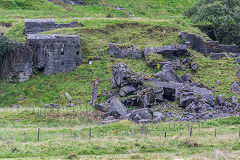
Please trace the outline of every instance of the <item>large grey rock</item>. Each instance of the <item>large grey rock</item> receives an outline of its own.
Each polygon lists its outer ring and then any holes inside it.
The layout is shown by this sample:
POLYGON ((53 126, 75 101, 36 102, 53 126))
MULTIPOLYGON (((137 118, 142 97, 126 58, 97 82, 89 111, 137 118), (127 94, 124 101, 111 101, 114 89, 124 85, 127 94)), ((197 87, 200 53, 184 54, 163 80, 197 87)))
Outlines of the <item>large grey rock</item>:
POLYGON ((107 103, 102 103, 100 104, 96 104, 94 107, 95 109, 100 111, 103 112, 108 112, 109 108, 109 104, 107 103))
POLYGON ((124 97, 129 95, 135 91, 136 91, 136 88, 132 86, 125 86, 121 88, 119 94, 121 97, 124 97))
POLYGON ((224 106, 226 101, 223 97, 222 95, 218 96, 217 96, 215 100, 215 104, 220 106, 224 106))
POLYGON ((180 96, 180 107, 186 107, 190 104, 194 102, 197 102, 197 98, 194 93, 195 92, 183 92, 185 93, 181 93, 180 96))
POLYGON ((129 117, 131 120, 138 123, 140 120, 145 119, 152 120, 153 116, 150 112, 149 114, 149 109, 147 108, 141 108, 143 109, 133 110, 130 116, 129 117))
POLYGON ((171 66, 167 64, 163 66, 162 71, 161 71, 156 74, 155 73, 155 78, 157 78, 161 81, 168 82, 174 82, 181 83, 182 81, 181 79, 177 74, 171 67, 171 66))
POLYGON ((118 63, 120 64, 114 65, 112 66, 113 70, 112 72, 113 78, 115 82, 118 87, 122 87, 127 85, 131 86, 136 87, 143 84, 144 82, 144 77, 141 75, 136 73, 132 70, 126 67, 126 64, 122 63, 118 63))
POLYGON ((181 84, 179 83, 171 82, 167 83, 169 82, 164 82, 155 80, 155 81, 152 82, 152 85, 155 86, 162 88, 163 88, 163 98, 169 100, 169 101, 173 101, 177 100, 179 94, 179 90, 181 86, 181 84))
POLYGON ((210 59, 213 60, 218 60, 224 57, 226 57, 228 56, 224 53, 210 53, 210 59))
POLYGON ((126 45, 126 47, 123 43, 123 45, 118 45, 113 43, 109 43, 109 49, 108 47, 109 55, 116 58, 128 58, 126 57, 133 59, 137 59, 142 57, 142 51, 138 49, 137 49, 135 45, 126 45))
POLYGON ((200 95, 202 101, 212 106, 213 106, 213 95, 212 91, 207 89, 208 88, 202 88, 194 86, 190 89, 192 89, 194 93, 200 95))
POLYGON ((240 94, 240 85, 236 82, 234 82, 232 86, 232 90, 237 93, 240 94))
POLYGON ((110 106, 108 112, 108 114, 115 117, 116 118, 122 117, 127 118, 127 114, 128 110, 121 102, 119 99, 115 98, 110 101, 110 106))
POLYGON ((153 48, 155 47, 149 47, 144 49, 144 54, 145 56, 150 53, 155 53, 160 54, 165 57, 171 58, 176 57, 189 56, 188 49, 186 45, 178 44, 174 45, 168 46, 157 47, 153 48))

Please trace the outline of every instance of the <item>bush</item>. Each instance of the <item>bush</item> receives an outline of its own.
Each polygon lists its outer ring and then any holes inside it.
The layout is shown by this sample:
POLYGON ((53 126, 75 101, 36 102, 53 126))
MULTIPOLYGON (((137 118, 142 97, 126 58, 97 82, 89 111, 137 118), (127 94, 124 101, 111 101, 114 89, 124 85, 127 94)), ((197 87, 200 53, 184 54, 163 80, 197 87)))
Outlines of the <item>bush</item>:
POLYGON ((240 32, 239 28, 240 24, 240 1, 238 0, 200 0, 186 11, 185 14, 188 18, 191 18, 193 22, 198 23, 211 24, 211 25, 214 30, 214 32, 216 39, 222 43, 229 44, 233 44, 233 43, 239 46, 240 48, 240 32))
POLYGON ((14 42, 9 40, 4 36, 1 34, 0 35, 0 56, 6 54, 10 53, 14 51, 18 45, 18 44, 14 42))

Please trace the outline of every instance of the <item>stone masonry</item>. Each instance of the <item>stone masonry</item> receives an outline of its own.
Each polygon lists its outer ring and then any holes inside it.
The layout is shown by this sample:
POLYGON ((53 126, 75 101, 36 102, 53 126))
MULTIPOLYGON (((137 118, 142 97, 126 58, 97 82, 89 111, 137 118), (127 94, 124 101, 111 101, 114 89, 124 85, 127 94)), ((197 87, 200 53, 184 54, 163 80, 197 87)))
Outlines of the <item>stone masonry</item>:
POLYGON ((76 35, 60 36, 62 35, 50 35, 32 34, 28 34, 27 37, 27 43, 34 52, 33 60, 34 68, 36 68, 43 71, 45 75, 49 75, 60 72, 67 72, 73 69, 82 64, 82 55, 80 49, 80 36, 76 35))
POLYGON ((54 19, 26 19, 25 22, 25 33, 28 34, 33 34, 38 33, 55 29, 60 28, 71 28, 79 26, 77 22, 65 23, 56 24, 54 19))

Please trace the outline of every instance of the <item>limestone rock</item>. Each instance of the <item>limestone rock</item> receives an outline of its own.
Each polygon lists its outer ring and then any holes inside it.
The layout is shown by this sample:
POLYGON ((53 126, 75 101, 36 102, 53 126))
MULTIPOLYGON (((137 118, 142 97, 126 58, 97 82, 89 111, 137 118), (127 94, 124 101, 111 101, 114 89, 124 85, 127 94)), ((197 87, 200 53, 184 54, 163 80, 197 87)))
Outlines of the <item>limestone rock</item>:
POLYGON ((155 76, 155 78, 159 78, 160 81, 169 82, 176 82, 180 83, 182 82, 181 79, 171 67, 171 66, 167 64, 163 66, 162 71, 158 72, 155 76))
POLYGON ((120 99, 115 98, 110 101, 110 105, 109 109, 108 114, 115 117, 115 118, 119 118, 121 116, 125 118, 127 118, 127 115, 128 109, 121 103, 122 102, 118 100, 120 99))
POLYGON ((127 58, 127 57, 131 59, 137 59, 142 57, 142 51, 138 49, 137 49, 135 45, 118 45, 113 43, 109 43, 109 49, 108 47, 109 55, 116 58, 127 58))
POLYGON ((210 59, 213 60, 218 60, 222 58, 228 56, 224 53, 210 53, 210 59))

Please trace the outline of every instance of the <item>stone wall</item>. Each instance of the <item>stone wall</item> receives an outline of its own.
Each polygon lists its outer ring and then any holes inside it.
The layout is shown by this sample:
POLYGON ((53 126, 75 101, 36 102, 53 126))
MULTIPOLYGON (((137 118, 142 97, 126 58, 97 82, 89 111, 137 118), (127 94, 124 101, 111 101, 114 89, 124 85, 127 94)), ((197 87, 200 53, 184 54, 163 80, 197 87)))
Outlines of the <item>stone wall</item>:
POLYGON ((74 69, 80 65, 81 65, 82 61, 82 55, 80 49, 80 36, 76 35, 63 36, 57 35, 46 35, 30 34, 28 35, 27 36, 27 43, 34 51, 33 61, 34 67, 38 69, 43 71, 45 75, 49 75, 60 72, 67 72, 74 69))
POLYGON ((25 22, 25 33, 28 34, 33 34, 38 33, 55 29, 60 28, 71 28, 79 26, 77 22, 65 23, 56 24, 54 19, 26 19, 25 22))
POLYGON ((191 48, 199 52, 205 54, 203 55, 208 55, 213 52, 216 53, 224 52, 239 53, 238 47, 235 45, 227 45, 221 44, 217 41, 213 41, 208 39, 204 39, 204 38, 200 36, 195 34, 191 34, 186 32, 180 32, 179 34, 180 38, 182 38, 186 43, 187 44, 191 46, 191 48))
POLYGON ((0 56, 0 74, 2 78, 8 81, 12 81, 15 77, 17 81, 24 82, 28 80, 32 77, 33 73, 33 53, 31 49, 26 45, 23 45, 19 47, 13 52, 8 54, 3 55, 5 56, 0 56))

